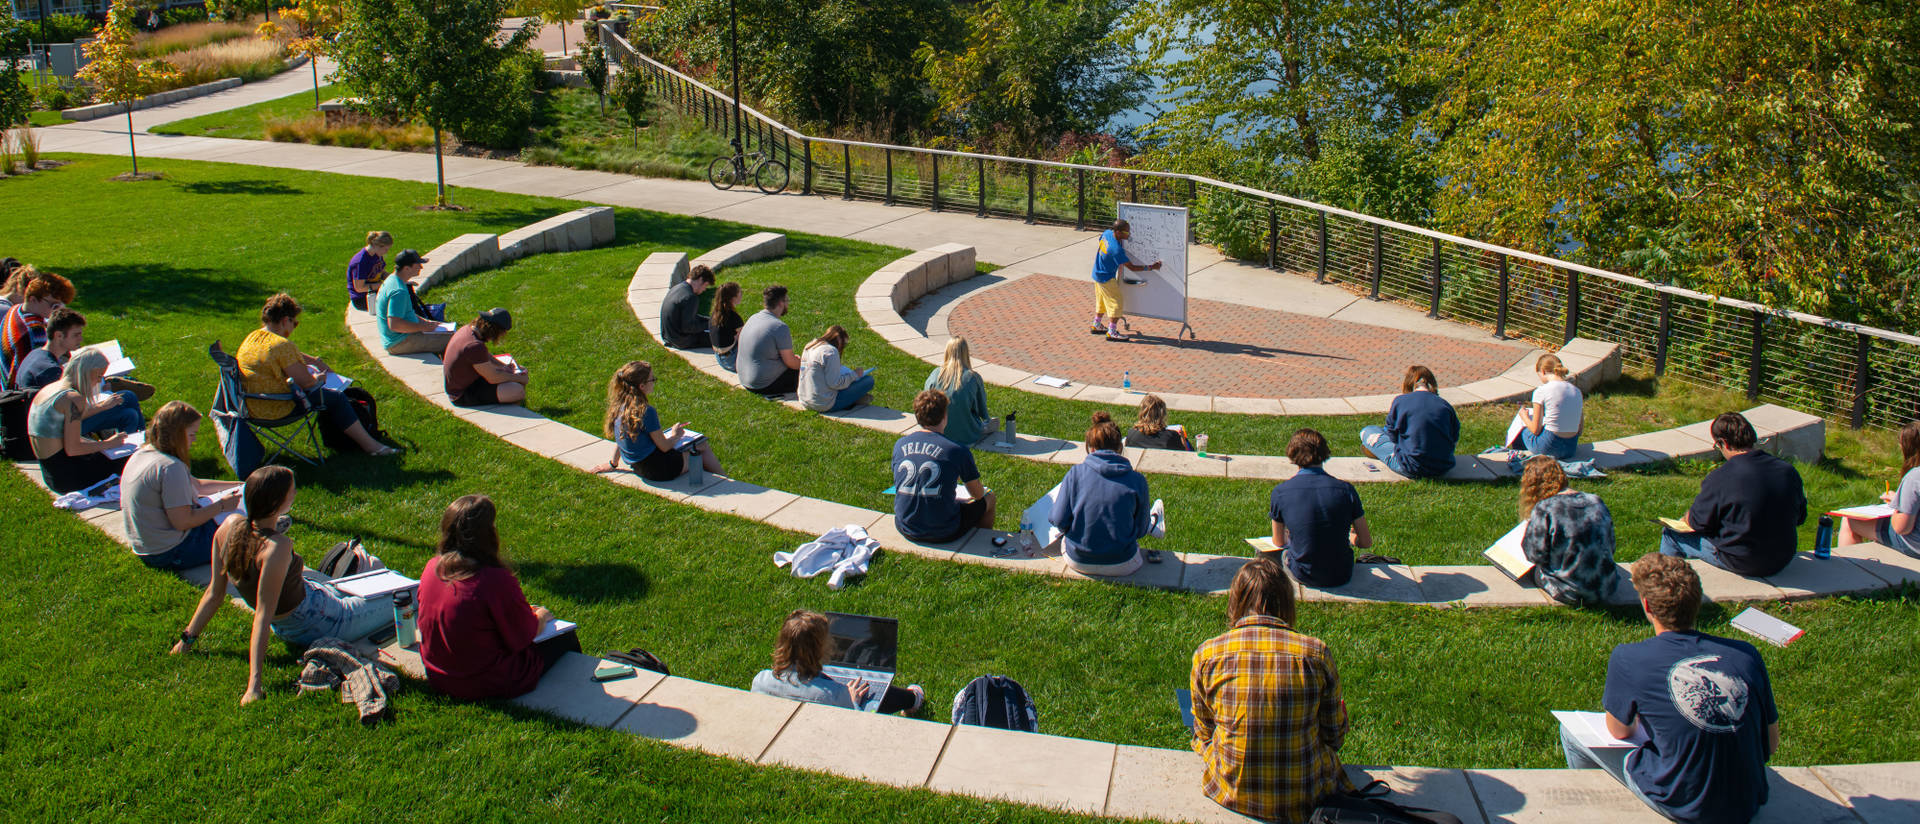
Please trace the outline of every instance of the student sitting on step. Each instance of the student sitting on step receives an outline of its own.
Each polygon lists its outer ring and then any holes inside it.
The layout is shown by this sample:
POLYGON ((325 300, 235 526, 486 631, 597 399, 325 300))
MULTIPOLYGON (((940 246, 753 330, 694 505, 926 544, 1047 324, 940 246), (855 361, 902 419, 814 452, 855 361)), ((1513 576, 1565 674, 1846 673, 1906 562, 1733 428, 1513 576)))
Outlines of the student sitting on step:
POLYGON ((1402 393, 1391 402, 1384 426, 1367 426, 1360 432, 1363 448, 1384 462, 1392 471, 1411 478, 1442 476, 1453 469, 1460 430, 1459 420, 1451 404, 1439 396, 1436 378, 1431 370, 1421 364, 1408 367, 1402 383, 1402 393))
POLYGON ((1202 792, 1226 809, 1265 821, 1305 821, 1323 798, 1352 790, 1338 754, 1350 726, 1339 677, 1326 643, 1296 631, 1293 582, 1277 563, 1263 557, 1243 565, 1232 580, 1228 600, 1229 631, 1202 643, 1192 656, 1190 682, 1193 722, 1192 748, 1203 759, 1202 792))
MULTIPOLYGON (((307 395, 309 405, 321 410, 323 423, 350 439, 367 454, 381 456, 397 454, 399 450, 376 440, 360 421, 349 400, 341 391, 325 387, 322 378, 332 370, 322 359, 304 354, 290 339, 304 310, 290 295, 280 293, 270 297, 260 312, 262 327, 248 334, 235 354, 243 390, 248 394, 285 395, 289 393, 289 382, 307 395)), ((249 400, 246 410, 253 418, 272 421, 292 415, 296 408, 293 400, 249 400)))
POLYGON ((418 595, 420 654, 429 685, 452 697, 469 700, 516 697, 535 689, 542 675, 569 652, 580 652, 576 632, 564 632, 538 644, 534 640, 553 613, 527 602, 519 582, 501 552, 494 503, 485 495, 468 495, 455 500, 443 513, 436 555, 428 561, 420 577, 418 595))
POLYGON ((971 368, 970 345, 964 336, 954 336, 947 342, 942 364, 930 372, 922 389, 940 391, 949 398, 948 424, 943 434, 956 443, 971 446, 994 428, 986 402, 983 379, 971 368))
POLYGON ((955 443, 943 435, 948 416, 948 398, 938 390, 924 390, 915 397, 913 411, 922 431, 910 433, 897 440, 892 451, 891 463, 895 488, 894 505, 897 529, 908 539, 924 543, 943 543, 956 539, 973 527, 993 527, 996 496, 984 487, 969 447, 955 443), (964 501, 957 500, 956 488, 963 483, 970 499, 964 501))
POLYGON ((1766 763, 1779 746, 1779 720, 1766 666, 1754 647, 1745 642, 1708 635, 1693 629, 1703 593, 1696 572, 1681 559, 1651 552, 1631 565, 1632 582, 1655 636, 1613 648, 1602 698, 1608 732, 1618 739, 1630 739, 1637 730, 1649 739, 1637 747, 1589 749, 1563 728, 1560 740, 1569 768, 1603 769, 1661 816, 1685 824, 1743 824, 1753 819, 1770 794, 1766 763))
MULTIPOLYGON (((73 352, 84 346, 85 317, 67 307, 54 309, 48 319, 45 344, 27 354, 18 371, 18 388, 31 393, 60 380, 63 367, 73 352)), ((141 393, 132 388, 111 389, 116 383, 108 378, 109 391, 97 393, 88 398, 88 408, 82 423, 82 434, 91 436, 111 432, 131 433, 140 431, 146 424, 140 408, 141 393)), ((151 386, 126 382, 146 389, 146 396, 152 396, 151 386)))
POLYGON ((710 317, 698 313, 698 296, 714 284, 714 274, 705 264, 692 267, 685 280, 671 287, 660 308, 661 338, 668 347, 679 349, 692 349, 707 345, 709 341, 710 317))
POLYGON ((1901 479, 1895 488, 1882 496, 1881 500, 1896 510, 1890 517, 1867 520, 1846 518, 1837 542, 1842 547, 1866 541, 1874 541, 1912 556, 1920 557, 1920 510, 1920 421, 1913 421, 1901 429, 1898 438, 1903 458, 1901 479))
POLYGON ((413 249, 405 249, 395 257, 395 273, 382 281, 376 294, 374 311, 378 332, 387 353, 395 355, 425 353, 442 357, 454 333, 441 330, 440 324, 431 317, 421 314, 422 306, 415 290, 415 280, 419 278, 428 260, 413 249))
POLYGON ((1067 565, 1082 574, 1098 576, 1125 576, 1136 572, 1143 563, 1160 563, 1160 552, 1142 549, 1138 542, 1151 531, 1153 502, 1146 479, 1121 453, 1121 434, 1106 411, 1095 411, 1085 437, 1086 458, 1067 472, 1053 504, 1049 522, 1062 533, 1061 543, 1067 565))
POLYGON ((658 482, 674 480, 687 470, 689 457, 700 460, 706 472, 722 475, 723 469, 707 438, 701 437, 684 450, 677 448, 687 424, 682 421, 663 431, 657 409, 649 400, 657 382, 649 362, 633 361, 622 366, 610 379, 607 389, 607 410, 603 424, 604 435, 616 442, 613 456, 606 465, 593 467, 599 473, 616 472, 622 459, 645 479, 658 482))
POLYGON ((346 273, 349 301, 355 308, 364 311, 368 310, 369 295, 379 289, 387 273, 385 257, 395 241, 389 232, 381 231, 369 231, 363 248, 355 253, 347 265, 346 273))
POLYGON ((1536 360, 1536 372, 1541 386, 1535 389, 1528 403, 1521 408, 1515 417, 1520 429, 1516 446, 1538 455, 1546 455, 1561 460, 1571 460, 1576 454, 1579 436, 1583 428, 1583 400, 1580 390, 1569 381, 1569 371, 1556 355, 1544 354, 1536 360))
POLYGON ((230 584, 252 611, 248 682, 240 703, 247 704, 265 697, 263 673, 269 638, 276 635, 291 646, 306 646, 327 637, 352 642, 392 625, 393 611, 387 599, 369 599, 344 594, 330 584, 314 582, 303 576, 304 562, 287 533, 296 492, 294 473, 284 466, 267 465, 249 474, 244 487, 244 517, 228 518, 215 534, 211 577, 190 621, 171 650, 176 655, 190 651, 221 605, 226 603, 230 584))
POLYGON ((875 382, 871 369, 856 370, 843 364, 842 357, 849 344, 849 336, 844 328, 835 324, 806 346, 801 357, 800 375, 797 388, 799 401, 807 409, 824 413, 843 410, 868 401, 875 382))
POLYGON ((780 395, 797 390, 801 361, 793 351, 792 332, 782 318, 789 310, 790 302, 787 287, 774 283, 763 290, 763 310, 748 318, 739 333, 737 360, 738 374, 742 387, 761 395, 780 395))
POLYGON ((150 568, 172 570, 195 567, 209 562, 214 535, 223 522, 240 507, 240 497, 234 494, 208 506, 199 506, 198 498, 223 493, 239 485, 235 482, 194 479, 190 471, 191 449, 203 419, 201 413, 183 401, 170 401, 159 409, 146 431, 146 442, 126 461, 119 490, 124 528, 137 557, 150 568))
POLYGON ((1671 556, 1699 559, 1741 575, 1762 578, 1780 573, 1791 561, 1797 549, 1798 527, 1806 521, 1807 504, 1800 476, 1791 463, 1757 449, 1757 433, 1743 415, 1729 411, 1716 417, 1709 427, 1714 444, 1726 461, 1703 478, 1699 492, 1683 519, 1689 531, 1664 528, 1659 552, 1671 556))
MULTIPOLYGON (((825 674, 824 669, 832 654, 832 640, 828 618, 821 613, 799 608, 788 615, 779 632, 772 657, 772 668, 760 671, 751 684, 751 692, 856 710, 866 705, 870 696, 870 686, 862 680, 844 684, 825 674)), ((917 712, 925 702, 925 690, 918 684, 904 688, 889 685, 879 702, 878 713, 917 712)))
POLYGON ((1534 456, 1525 462, 1519 497, 1520 518, 1527 524, 1522 542, 1523 556, 1535 566, 1535 575, 1541 589, 1556 601, 1571 605, 1605 605, 1616 587, 1614 524, 1609 510, 1596 494, 1573 491, 1558 460, 1545 456, 1534 456))
POLYGON ((95 348, 84 348, 70 357, 62 373, 62 379, 43 388, 33 396, 28 412, 27 433, 44 481, 53 492, 64 493, 85 490, 121 472, 127 458, 110 458, 104 453, 125 443, 126 435, 117 433, 103 440, 89 440, 82 435, 83 421, 91 406, 90 397, 104 376, 107 365, 107 357, 95 348))
POLYGON ((1332 477, 1321 467, 1330 456, 1330 448, 1323 436, 1314 429, 1300 429, 1291 437, 1287 449, 1287 458, 1299 467, 1297 474, 1272 488, 1269 510, 1275 554, 1284 555, 1284 567, 1302 584, 1323 588, 1343 586, 1351 580, 1355 548, 1371 548, 1372 538, 1357 491, 1351 483, 1332 477))
POLYGON ((1148 394, 1142 398, 1135 423, 1130 429, 1125 439, 1125 445, 1131 447, 1192 451, 1193 446, 1182 430, 1169 426, 1167 420, 1167 408, 1165 402, 1156 395, 1148 394))
POLYGON ((475 320, 457 330, 447 346, 443 366, 444 389, 455 406, 472 407, 496 404, 522 404, 530 378, 527 368, 517 363, 509 365, 497 359, 489 350, 489 344, 499 342, 512 327, 512 317, 506 309, 497 307, 479 313, 475 320))
POLYGON ((14 277, 22 279, 21 299, 12 304, 0 320, 0 369, 4 370, 4 386, 17 386, 20 365, 31 351, 45 345, 47 334, 46 323, 52 312, 73 302, 75 298, 75 289, 69 280, 59 275, 39 272, 29 265, 16 270, 14 277))
POLYGON ((737 372, 737 362, 739 335, 746 321, 739 315, 737 307, 741 294, 741 287, 737 282, 729 281, 719 286, 712 305, 710 320, 710 343, 715 352, 717 362, 729 372, 737 372))

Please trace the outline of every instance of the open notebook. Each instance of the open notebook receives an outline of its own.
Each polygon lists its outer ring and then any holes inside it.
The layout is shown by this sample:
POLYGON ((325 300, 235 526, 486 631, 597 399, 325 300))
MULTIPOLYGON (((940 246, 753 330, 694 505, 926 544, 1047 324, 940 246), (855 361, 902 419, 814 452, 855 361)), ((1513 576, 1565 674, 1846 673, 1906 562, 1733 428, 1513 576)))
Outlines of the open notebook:
POLYGON ((1636 722, 1632 735, 1626 739, 1615 739, 1607 729, 1604 712, 1552 711, 1552 714, 1577 741, 1591 749, 1633 748, 1649 742, 1643 730, 1636 722))
POLYGON ((1517 583, 1526 583, 1532 575, 1536 566, 1525 558, 1522 546, 1527 524, 1522 522, 1504 535, 1483 552, 1483 556, 1493 565, 1509 578, 1517 583))

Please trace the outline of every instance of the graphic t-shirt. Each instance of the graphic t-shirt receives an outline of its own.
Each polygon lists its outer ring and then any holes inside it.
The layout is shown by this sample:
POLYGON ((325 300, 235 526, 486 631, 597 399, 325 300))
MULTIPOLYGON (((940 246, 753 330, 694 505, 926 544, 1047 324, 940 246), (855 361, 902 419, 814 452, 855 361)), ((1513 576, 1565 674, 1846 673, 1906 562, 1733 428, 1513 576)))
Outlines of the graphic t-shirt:
POLYGON ((1095 282, 1102 283, 1112 280, 1118 273, 1121 264, 1130 262, 1122 244, 1112 230, 1106 230, 1100 237, 1093 268, 1092 277, 1095 282))
POLYGON ((1764 662, 1750 644, 1696 632, 1669 631, 1640 642, 1617 646, 1611 655, 1603 701, 1605 711, 1625 724, 1639 723, 1650 739, 1627 757, 1626 770, 1634 785, 1678 820, 1703 824, 1746 824, 1767 799, 1766 750, 1767 728, 1779 720, 1764 662))
POLYGON ((937 542, 951 539, 965 529, 956 495, 956 485, 978 480, 979 474, 971 451, 936 433, 921 431, 901 437, 894 446, 892 457, 893 478, 896 490, 894 501, 897 528, 906 537, 917 540, 937 542))
POLYGON ((384 280, 377 295, 375 310, 377 328, 384 346, 391 347, 405 338, 408 333, 392 329, 388 323, 392 318, 416 323, 422 321, 415 309, 412 292, 404 280, 397 275, 384 280))

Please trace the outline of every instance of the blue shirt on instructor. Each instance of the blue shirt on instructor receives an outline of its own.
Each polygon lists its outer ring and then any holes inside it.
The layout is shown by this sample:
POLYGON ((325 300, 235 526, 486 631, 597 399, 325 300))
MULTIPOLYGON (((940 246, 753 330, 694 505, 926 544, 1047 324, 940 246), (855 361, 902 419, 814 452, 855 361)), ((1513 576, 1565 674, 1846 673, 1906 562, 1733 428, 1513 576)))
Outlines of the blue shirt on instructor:
POLYGON ((1130 262, 1122 244, 1112 229, 1103 232, 1100 237, 1093 268, 1092 277, 1095 282, 1102 283, 1109 281, 1117 276, 1121 265, 1130 262))

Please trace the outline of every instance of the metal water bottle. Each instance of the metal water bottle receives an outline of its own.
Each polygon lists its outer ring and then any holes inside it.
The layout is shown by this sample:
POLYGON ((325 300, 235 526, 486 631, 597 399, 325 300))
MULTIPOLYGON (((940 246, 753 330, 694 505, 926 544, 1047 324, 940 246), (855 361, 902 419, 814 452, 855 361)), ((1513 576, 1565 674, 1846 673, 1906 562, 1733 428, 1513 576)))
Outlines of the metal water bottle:
POLYGON ((1819 559, 1829 559, 1834 541, 1834 534, 1835 524, 1832 516, 1823 514, 1818 521, 1814 551, 1815 557, 1819 559))
POLYGON ((1016 418, 1017 412, 1010 411, 1006 416, 1002 433, 1003 437, 1002 442, 1009 445, 1014 443, 1016 438, 1016 418))
POLYGON ((690 484, 697 488, 704 483, 704 463, 703 458, 699 453, 690 450, 686 455, 687 465, 687 476, 690 484))
POLYGON ((402 648, 415 646, 418 640, 417 635, 415 595, 413 590, 408 589, 395 592, 392 597, 396 630, 396 644, 402 648))

